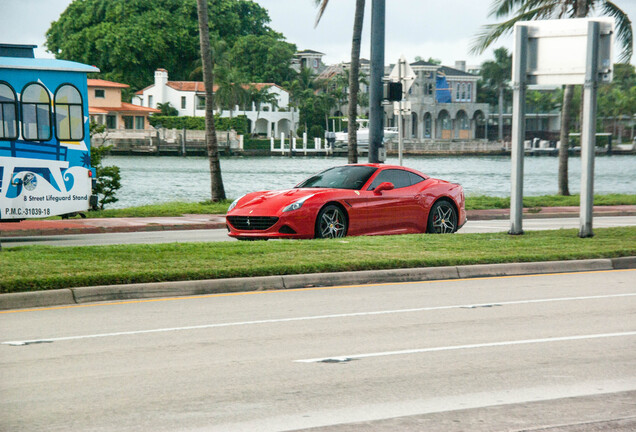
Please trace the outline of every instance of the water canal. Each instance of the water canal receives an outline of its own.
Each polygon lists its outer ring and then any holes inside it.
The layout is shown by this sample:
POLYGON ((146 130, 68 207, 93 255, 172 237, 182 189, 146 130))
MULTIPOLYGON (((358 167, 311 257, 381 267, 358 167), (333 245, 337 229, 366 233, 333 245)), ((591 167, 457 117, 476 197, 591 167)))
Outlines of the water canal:
MULTIPOLYGON (((110 156, 104 159, 104 165, 115 165, 120 167, 122 176, 122 187, 117 194, 119 201, 108 208, 118 208, 173 201, 202 201, 210 198, 210 179, 207 157, 110 156)), ((290 188, 308 176, 323 169, 336 165, 346 164, 346 158, 334 157, 236 157, 221 159, 221 167, 227 198, 234 198, 251 191, 290 188)), ((417 169, 426 174, 462 184, 467 195, 510 196, 511 158, 506 156, 486 157, 409 157, 404 158, 404 165, 417 169)), ((636 157, 628 155, 598 156, 595 162, 595 194, 619 193, 636 193, 636 157)), ((557 190, 558 157, 525 157, 524 195, 540 195, 555 194, 557 190)), ((569 185, 571 194, 578 193, 580 189, 581 157, 571 157, 569 164, 569 185)), ((386 163, 397 164, 397 159, 389 158, 386 163)))

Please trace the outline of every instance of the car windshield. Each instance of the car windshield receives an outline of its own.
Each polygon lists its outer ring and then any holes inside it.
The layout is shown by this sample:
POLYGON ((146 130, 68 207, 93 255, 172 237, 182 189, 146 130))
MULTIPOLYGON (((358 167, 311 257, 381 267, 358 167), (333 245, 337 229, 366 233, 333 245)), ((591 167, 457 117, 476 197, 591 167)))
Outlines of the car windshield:
POLYGON ((298 184, 295 188, 325 188, 348 189, 360 190, 371 176, 377 169, 376 167, 362 166, 341 166, 328 169, 313 176, 298 184))

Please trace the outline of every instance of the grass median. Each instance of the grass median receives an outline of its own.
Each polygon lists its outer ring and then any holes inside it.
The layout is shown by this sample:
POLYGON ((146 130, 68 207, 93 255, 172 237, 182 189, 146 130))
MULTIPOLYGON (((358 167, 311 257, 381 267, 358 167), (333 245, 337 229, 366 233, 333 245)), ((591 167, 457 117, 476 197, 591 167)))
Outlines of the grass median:
POLYGON ((520 236, 512 236, 505 234, 417 235, 364 237, 351 237, 335 240, 315 240, 196 243, 70 247, 32 246, 4 249, 0 253, 0 292, 4 293, 100 285, 221 278, 324 272, 495 263, 544 261, 615 257, 636 255, 636 227, 596 229, 594 237, 582 239, 577 236, 577 230, 532 231, 520 236))
MULTIPOLYGON (((173 202, 118 209, 109 209, 88 212, 87 216, 93 218, 131 217, 159 217, 180 216, 186 214, 225 214, 232 200, 228 199, 217 203, 208 201, 198 202, 173 202)), ((527 196, 523 198, 523 207, 530 208, 564 206, 580 206, 580 195, 563 196, 559 195, 547 195, 545 196, 527 196)), ((510 208, 510 197, 476 196, 467 196, 465 206, 467 210, 494 209, 510 208)), ((611 205, 636 205, 636 194, 609 194, 605 195, 595 195, 594 200, 594 205, 606 206, 611 205)))

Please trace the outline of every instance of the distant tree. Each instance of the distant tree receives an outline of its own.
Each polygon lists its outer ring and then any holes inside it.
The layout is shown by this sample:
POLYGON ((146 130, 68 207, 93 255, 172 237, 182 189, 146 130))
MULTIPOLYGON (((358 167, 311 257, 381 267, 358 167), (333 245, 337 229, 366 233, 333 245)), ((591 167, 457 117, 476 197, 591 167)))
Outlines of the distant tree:
POLYGON ((481 69, 482 78, 487 86, 492 90, 496 91, 498 95, 498 110, 499 114, 498 121, 498 140, 503 141, 503 120, 504 94, 511 78, 512 61, 512 57, 506 48, 502 47, 494 51, 495 57, 495 61, 487 61, 482 64, 481 69))
POLYGON ((164 116, 178 116, 178 110, 171 105, 169 101, 164 103, 158 103, 157 106, 158 109, 161 110, 161 115, 164 116))
POLYGON ((217 65, 214 72, 214 77, 217 85, 217 89, 215 93, 215 99, 217 106, 221 109, 227 109, 230 114, 230 120, 233 116, 234 108, 238 105, 244 104, 248 98, 248 92, 246 88, 246 80, 239 70, 226 63, 225 65, 217 65))
POLYGON ((296 51, 295 45, 278 39, 270 35, 248 35, 238 38, 228 53, 228 60, 249 82, 262 83, 273 83, 280 84, 293 78, 295 72, 291 67, 291 61, 296 51))
MULTIPOLYGON (((169 70, 172 78, 178 80, 186 79, 199 55, 197 15, 197 0, 84 0, 72 2, 48 30, 46 36, 46 46, 57 58, 77 61, 99 67, 103 78, 129 84, 134 91, 151 83, 153 78, 152 72, 160 67, 169 70)), ((270 19, 266 10, 252 0, 208 0, 208 4, 220 13, 210 14, 209 20, 210 32, 224 40, 231 46, 240 38, 247 35, 267 35, 275 39, 283 37, 268 26, 270 19)))
MULTIPOLYGON (((278 108, 278 99, 275 93, 270 92, 270 86, 262 86, 260 89, 251 84, 248 89, 249 98, 254 104, 257 110, 257 114, 256 118, 255 123, 257 123, 259 118, 262 107, 262 105, 271 105, 273 109, 278 108)), ((251 135, 254 136, 255 132, 251 135)))
POLYGON ((430 63, 436 65, 441 65, 442 63, 443 62, 439 59, 437 59, 430 57, 427 59, 425 59, 421 56, 416 56, 415 59, 416 62, 421 61, 425 61, 428 63, 430 63))

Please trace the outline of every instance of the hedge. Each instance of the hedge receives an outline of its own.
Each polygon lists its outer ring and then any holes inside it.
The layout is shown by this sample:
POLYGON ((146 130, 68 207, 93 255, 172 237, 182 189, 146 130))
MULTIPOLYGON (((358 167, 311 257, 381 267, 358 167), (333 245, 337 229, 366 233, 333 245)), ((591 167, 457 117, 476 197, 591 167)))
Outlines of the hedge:
MULTIPOLYGON (((154 115, 149 118, 150 124, 154 127, 160 126, 164 128, 171 129, 205 130, 205 117, 181 116, 166 116, 154 115)), ((239 134, 246 135, 248 132, 248 121, 246 116, 242 115, 231 118, 221 117, 217 114, 215 117, 215 124, 216 130, 227 131, 233 129, 239 134)))

